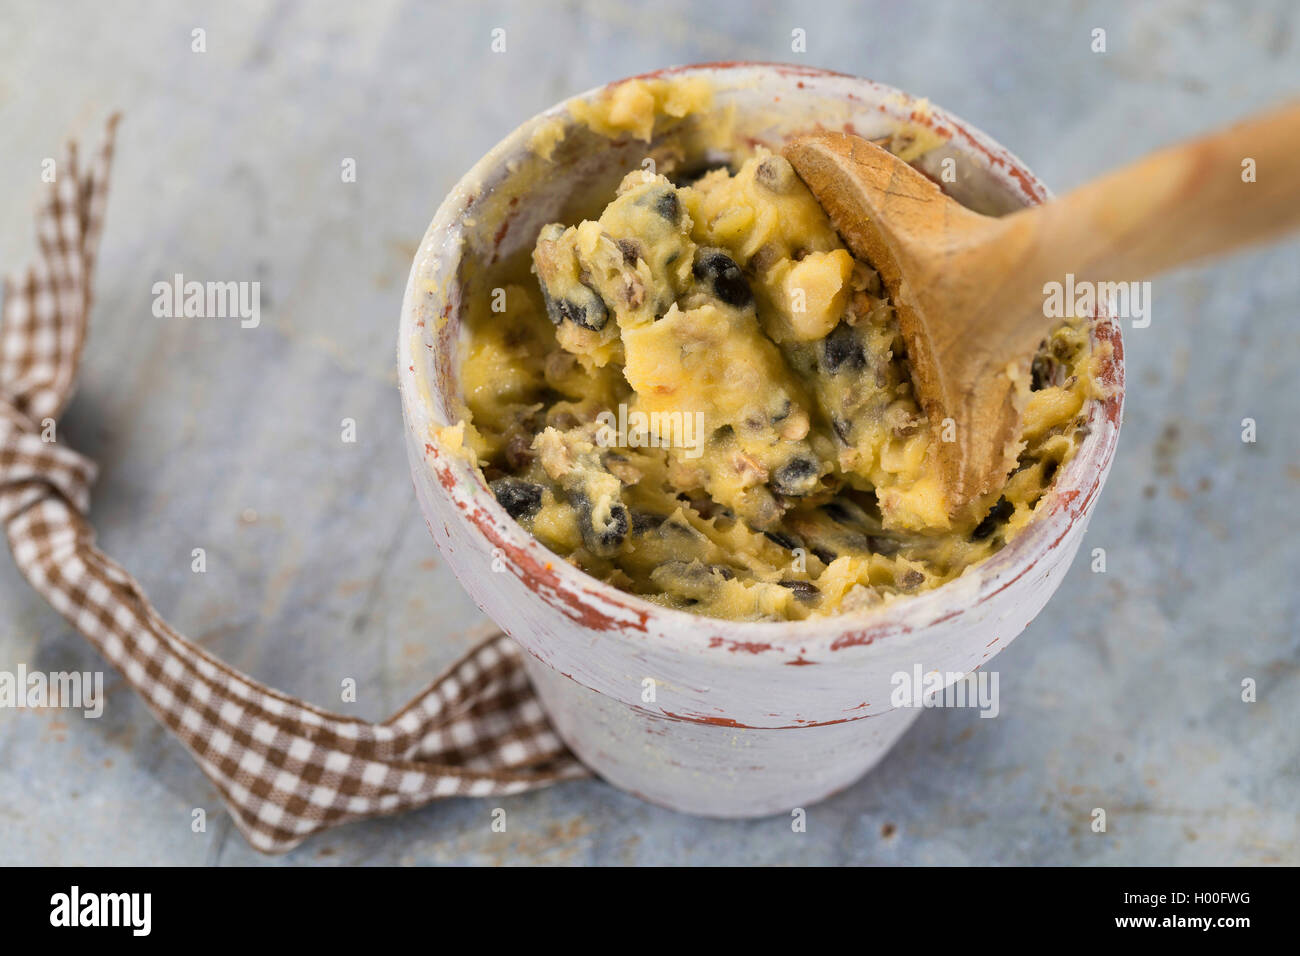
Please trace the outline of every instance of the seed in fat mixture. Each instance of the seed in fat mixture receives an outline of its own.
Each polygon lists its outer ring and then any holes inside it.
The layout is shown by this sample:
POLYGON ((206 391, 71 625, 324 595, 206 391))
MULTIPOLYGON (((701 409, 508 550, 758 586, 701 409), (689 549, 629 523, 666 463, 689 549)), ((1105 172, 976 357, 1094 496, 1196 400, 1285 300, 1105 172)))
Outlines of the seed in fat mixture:
POLYGON ((780 586, 788 588, 793 592, 796 599, 804 603, 813 603, 820 597, 820 590, 814 585, 809 582, 793 579, 784 579, 777 582, 780 586))
POLYGON ((689 562, 678 560, 668 561, 654 569, 650 575, 652 583, 666 592, 680 594, 693 601, 706 600, 712 596, 723 582, 733 579, 735 575, 731 569, 718 565, 706 565, 697 559, 689 562))
POLYGON ((659 529, 661 537, 683 537, 689 539, 703 540, 704 536, 694 528, 675 517, 660 524, 659 529))
POLYGON ((617 240, 617 245, 621 252, 625 264, 630 265, 634 265, 639 258, 644 258, 644 248, 638 240, 629 238, 622 238, 617 240))
POLYGON ((534 516, 540 509, 542 500, 543 488, 539 485, 519 478, 507 476, 498 479, 490 483, 490 487, 499 502, 511 517, 517 520, 534 516))
POLYGON ((900 586, 905 590, 913 590, 924 582, 924 576, 922 572, 913 568, 908 570, 902 577, 900 581, 900 586))
POLYGON ((716 297, 723 302, 734 307, 741 308, 748 306, 754 300, 748 283, 736 262, 725 252, 719 249, 706 247, 699 250, 693 269, 693 273, 696 279, 710 284, 716 297))
POLYGON ((791 164, 783 156, 772 155, 765 158, 755 169, 755 182, 773 192, 782 193, 789 191, 794 182, 795 173, 791 164))

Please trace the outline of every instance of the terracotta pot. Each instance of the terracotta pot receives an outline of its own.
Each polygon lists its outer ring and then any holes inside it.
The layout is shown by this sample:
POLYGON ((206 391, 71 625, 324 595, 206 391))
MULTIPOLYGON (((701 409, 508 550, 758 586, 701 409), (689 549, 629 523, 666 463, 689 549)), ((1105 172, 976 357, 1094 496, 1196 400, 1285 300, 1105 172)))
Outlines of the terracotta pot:
MULTIPOLYGON (((1090 430, 1076 456, 1060 471, 1034 522, 994 557, 945 586, 860 614, 800 622, 736 623, 666 609, 600 583, 550 552, 505 514, 477 472, 440 442, 434 428, 456 421, 457 350, 466 262, 487 262, 533 244, 539 226, 574 210, 564 204, 576 193, 597 193, 596 212, 625 172, 640 165, 648 147, 630 138, 613 142, 572 124, 548 168, 528 147, 539 127, 568 117, 562 104, 519 127, 478 163, 443 202, 421 245, 408 284, 401 320, 399 373, 412 471, 422 511, 444 556, 480 607, 527 651, 531 678, 555 727, 581 759, 610 783, 662 805, 690 813, 735 817, 791 811, 844 788, 878 762, 922 710, 891 707, 891 676, 902 671, 971 672, 1009 644, 1045 605, 1074 557, 1112 460, 1118 436, 1123 388, 1122 346, 1118 324, 1102 315, 1094 333, 1113 346, 1113 359, 1102 371, 1112 397, 1090 406, 1090 430)), ((703 74, 717 83, 716 109, 734 104, 737 136, 776 147, 791 133, 817 125, 878 137, 909 121, 930 128, 949 141, 921 162, 937 173, 946 157, 956 161, 955 198, 983 212, 1002 212, 1046 198, 1048 190, 1007 150, 952 115, 869 80, 790 66, 741 63, 686 67, 657 75, 703 74)))

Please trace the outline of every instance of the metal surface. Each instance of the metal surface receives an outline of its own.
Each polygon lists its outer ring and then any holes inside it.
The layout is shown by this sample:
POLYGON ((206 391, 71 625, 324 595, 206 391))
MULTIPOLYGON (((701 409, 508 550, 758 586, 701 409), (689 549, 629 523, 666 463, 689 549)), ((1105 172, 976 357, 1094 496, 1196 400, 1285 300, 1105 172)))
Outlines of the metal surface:
MULTIPOLYGON (((406 469, 392 355, 403 278, 433 209, 458 176, 519 121, 575 90, 671 63, 737 58, 782 59, 859 73, 932 98, 1002 140, 1058 192, 1125 158, 1294 94, 1300 70, 1296 15, 1290 4, 1002 5, 989 12, 969 4, 662 4, 644 7, 501 4, 198 7, 138 6, 128 18, 94 4, 10 4, 0 25, 0 263, 26 261, 41 164, 71 134, 92 141, 111 109, 124 110, 82 389, 65 420, 65 440, 101 462, 93 515, 106 550, 137 574, 166 618, 234 666, 320 705, 382 719, 467 646, 482 617, 441 562, 418 514, 406 469), (193 278, 262 281, 262 323, 153 318, 151 284, 179 272, 193 278), (339 702, 343 679, 357 680, 358 703, 339 702), (207 549, 207 574, 191 573, 193 548, 207 549), (341 419, 356 419, 357 443, 341 442, 341 419), (192 29, 206 30, 207 53, 191 53, 192 29), (1091 52, 1093 29, 1106 29, 1107 53, 1091 52), (793 29, 806 31, 807 53, 790 52, 793 29), (356 159, 357 182, 340 181, 344 159, 356 159), (495 27, 505 28, 506 53, 490 49, 495 27)), ((1046 610, 999 660, 1002 714, 988 721, 970 709, 928 712, 866 780, 808 812, 807 832, 792 833, 789 818, 728 822, 693 819, 649 806, 593 780, 497 802, 460 800, 321 836, 289 856, 264 861, 233 833, 207 781, 112 674, 105 716, 93 721, 65 711, 0 711, 0 863, 1064 863, 1300 862, 1300 691, 1292 504, 1300 484, 1300 431, 1295 412, 1299 287, 1296 242, 1155 280, 1152 326, 1127 332, 1128 390, 1124 439, 1080 557, 1046 610), (1104 546, 1108 572, 1091 573, 1086 557, 1104 546), (1241 703, 1242 679, 1258 682, 1258 703, 1241 703), (207 832, 191 832, 193 808, 208 809, 207 832), (1094 807, 1107 809, 1107 833, 1090 830, 1094 807), (1258 442, 1240 441, 1245 417, 1258 422, 1258 442), (491 830, 495 805, 508 810, 506 833, 491 830)), ((5 551, 0 557, 0 669, 96 669, 97 656, 25 587, 5 551)))

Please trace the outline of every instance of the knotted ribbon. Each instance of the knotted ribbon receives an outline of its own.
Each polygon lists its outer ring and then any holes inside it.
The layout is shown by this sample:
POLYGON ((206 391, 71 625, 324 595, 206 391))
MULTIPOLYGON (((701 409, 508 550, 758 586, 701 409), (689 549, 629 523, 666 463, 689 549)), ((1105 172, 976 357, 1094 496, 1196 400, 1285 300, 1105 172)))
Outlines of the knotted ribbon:
POLYGON ((443 797, 505 795, 587 775, 551 729, 525 675, 518 646, 499 633, 478 645, 394 716, 378 724, 327 712, 262 685, 215 658, 166 625, 131 575, 96 548, 88 514, 95 464, 58 441, 57 422, 72 394, 86 334, 96 250, 102 226, 116 119, 110 121, 104 144, 83 175, 72 143, 37 214, 38 259, 27 270, 5 280, 0 336, 0 516, 17 566, 33 587, 117 669, 159 719, 186 747, 221 794, 240 830, 254 847, 267 853, 288 851, 313 833, 360 818, 401 812, 443 797))

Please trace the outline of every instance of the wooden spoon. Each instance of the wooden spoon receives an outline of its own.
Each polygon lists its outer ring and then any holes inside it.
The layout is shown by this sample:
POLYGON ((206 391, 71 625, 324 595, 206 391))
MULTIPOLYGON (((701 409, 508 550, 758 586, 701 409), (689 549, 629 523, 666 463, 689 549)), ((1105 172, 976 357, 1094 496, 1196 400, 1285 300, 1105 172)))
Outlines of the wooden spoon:
POLYGON ((831 218, 852 253, 878 269, 896 307, 919 399, 934 432, 951 516, 979 497, 1001 487, 1016 461, 1025 390, 1034 351, 1061 319, 1045 315, 1045 282, 1127 282, 1209 255, 1213 257, 1300 226, 1300 104, 1292 104, 1209 136, 1159 151, 1049 202, 997 218, 974 213, 943 194, 931 180, 884 149, 854 135, 826 132, 792 138, 783 152, 831 218), (1254 160, 1255 182, 1244 181, 1245 160, 1254 160))

